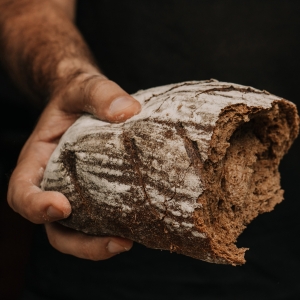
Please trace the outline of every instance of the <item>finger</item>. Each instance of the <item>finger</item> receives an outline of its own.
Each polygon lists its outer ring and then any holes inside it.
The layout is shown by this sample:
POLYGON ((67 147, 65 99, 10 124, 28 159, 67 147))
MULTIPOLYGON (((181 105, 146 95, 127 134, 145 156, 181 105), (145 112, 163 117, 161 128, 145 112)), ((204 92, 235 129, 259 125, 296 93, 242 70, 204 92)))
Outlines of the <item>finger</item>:
POLYGON ((71 207, 69 202, 65 196, 57 192, 44 192, 38 187, 41 180, 48 155, 47 152, 52 151, 46 143, 34 143, 31 147, 27 149, 26 154, 19 162, 11 177, 8 190, 8 203, 14 210, 30 221, 38 224, 65 218, 71 213, 71 207))
POLYGON ((114 122, 122 122, 139 113, 141 109, 141 106, 139 102, 127 93, 118 85, 114 82, 109 80, 104 77, 94 75, 83 79, 77 84, 72 83, 72 88, 70 88, 66 94, 64 104, 64 109, 70 111, 70 107, 76 108, 77 111, 85 111, 90 113, 105 121, 114 122), (73 104, 77 102, 77 105, 73 104))
POLYGON ((45 225, 49 241, 52 246, 59 251, 63 253, 68 254, 75 256, 79 258, 87 259, 96 261, 100 260, 104 260, 109 258, 115 255, 131 249, 133 242, 129 240, 123 238, 115 237, 100 237, 90 236, 65 227, 59 224, 55 223, 50 223, 45 225))
POLYGON ((41 224, 46 222, 50 222, 62 219, 68 217, 71 212, 71 208, 69 202, 65 196, 58 192, 43 192, 37 187, 33 185, 29 182, 27 184, 23 181, 17 181, 15 191, 8 195, 8 202, 13 209, 20 214, 25 218, 32 222, 36 224, 41 224), (25 195, 22 195, 22 192, 25 192, 25 195))

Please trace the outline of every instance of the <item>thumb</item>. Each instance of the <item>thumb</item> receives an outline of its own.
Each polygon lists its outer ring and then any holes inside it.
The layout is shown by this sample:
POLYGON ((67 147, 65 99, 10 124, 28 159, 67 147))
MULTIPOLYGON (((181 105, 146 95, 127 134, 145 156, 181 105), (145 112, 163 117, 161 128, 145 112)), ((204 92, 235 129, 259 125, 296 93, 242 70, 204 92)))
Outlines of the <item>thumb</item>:
POLYGON ((122 122, 139 113, 141 109, 141 106, 139 102, 127 93, 117 84, 101 75, 83 75, 71 83, 71 85, 64 96, 63 104, 66 111, 70 112, 70 107, 73 112, 79 113, 83 111, 90 113, 102 120, 115 123, 122 122))

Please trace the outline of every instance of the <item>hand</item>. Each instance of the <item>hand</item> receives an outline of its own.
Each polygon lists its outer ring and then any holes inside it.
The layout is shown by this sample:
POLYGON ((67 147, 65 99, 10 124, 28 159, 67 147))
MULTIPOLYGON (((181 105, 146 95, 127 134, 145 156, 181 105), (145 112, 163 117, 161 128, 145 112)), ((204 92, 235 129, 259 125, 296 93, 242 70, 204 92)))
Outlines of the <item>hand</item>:
POLYGON ((130 96, 115 83, 108 80, 100 74, 81 74, 68 83, 66 87, 59 89, 52 97, 39 120, 36 127, 23 148, 19 157, 17 165, 11 177, 8 192, 8 202, 13 209, 27 219, 36 224, 45 224, 49 241, 53 247, 64 253, 87 259, 96 260, 107 259, 118 253, 128 250, 132 247, 132 241, 117 237, 92 237, 64 227, 53 222, 68 217, 71 212, 70 203, 64 195, 58 192, 50 191, 42 191, 39 187, 46 165, 61 136, 76 120, 84 112, 91 113, 102 120, 110 122, 122 122, 138 113, 141 108, 139 102, 130 96))

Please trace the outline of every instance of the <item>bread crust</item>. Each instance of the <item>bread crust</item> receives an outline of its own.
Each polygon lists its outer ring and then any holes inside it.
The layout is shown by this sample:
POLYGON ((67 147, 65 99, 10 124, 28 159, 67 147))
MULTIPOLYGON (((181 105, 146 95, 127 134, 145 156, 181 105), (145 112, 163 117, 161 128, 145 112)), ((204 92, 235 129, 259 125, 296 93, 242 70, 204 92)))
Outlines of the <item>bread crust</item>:
POLYGON ((48 163, 41 186, 45 190, 57 190, 67 196, 72 206, 72 215, 67 219, 60 222, 64 225, 92 235, 107 236, 111 235, 125 237, 152 248, 168 250, 210 262, 236 265, 244 263, 245 248, 238 249, 234 243, 247 224, 260 213, 270 210, 283 199, 283 192, 280 187, 278 168, 279 161, 287 151, 298 134, 299 119, 295 105, 281 98, 253 88, 214 80, 186 82, 140 91, 133 95, 143 105, 142 113, 121 124, 110 124, 100 121, 89 115, 82 116, 64 135, 48 163), (237 151, 244 151, 244 155, 237 155, 237 151))

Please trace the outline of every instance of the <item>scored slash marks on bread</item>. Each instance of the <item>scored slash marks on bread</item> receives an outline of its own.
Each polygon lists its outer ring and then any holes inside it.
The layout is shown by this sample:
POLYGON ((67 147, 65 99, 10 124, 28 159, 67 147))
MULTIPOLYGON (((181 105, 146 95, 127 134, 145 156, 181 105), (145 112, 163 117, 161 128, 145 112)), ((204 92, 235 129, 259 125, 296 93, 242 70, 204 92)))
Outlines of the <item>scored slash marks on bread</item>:
POLYGON ((273 209, 283 198, 278 167, 281 158, 287 151, 298 134, 299 118, 294 104, 267 92, 240 85, 209 80, 179 83, 140 91, 133 95, 143 106, 142 112, 121 124, 108 124, 88 115, 83 116, 65 133, 47 165, 42 184, 43 190, 58 190, 68 197, 72 206, 72 215, 61 223, 67 226, 94 235, 114 235, 128 238, 152 248, 165 249, 214 263, 243 264, 245 248, 237 248, 234 243, 247 224, 259 214, 273 209))

